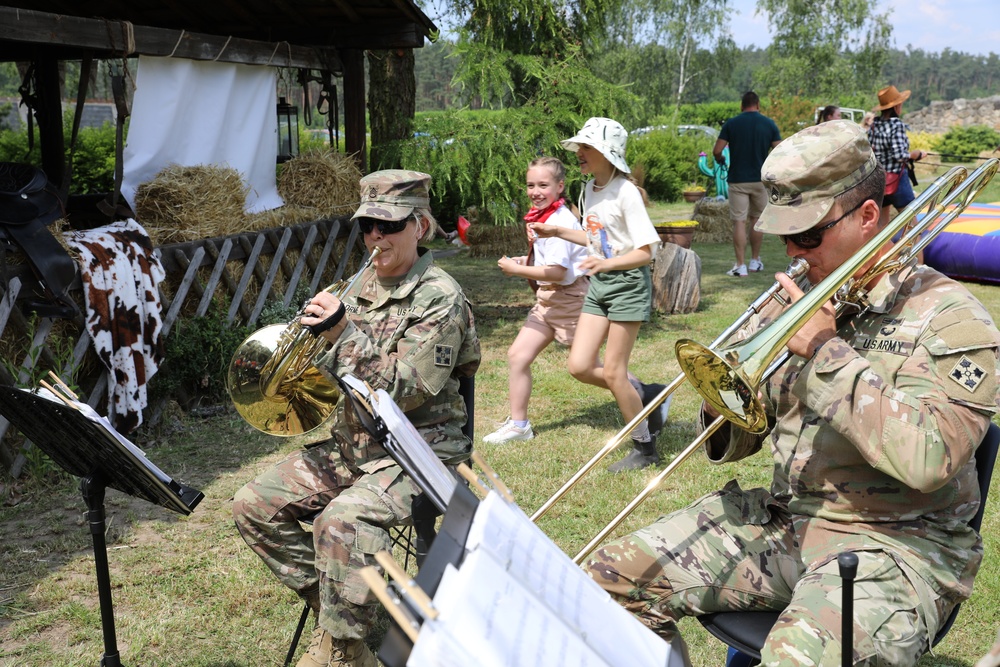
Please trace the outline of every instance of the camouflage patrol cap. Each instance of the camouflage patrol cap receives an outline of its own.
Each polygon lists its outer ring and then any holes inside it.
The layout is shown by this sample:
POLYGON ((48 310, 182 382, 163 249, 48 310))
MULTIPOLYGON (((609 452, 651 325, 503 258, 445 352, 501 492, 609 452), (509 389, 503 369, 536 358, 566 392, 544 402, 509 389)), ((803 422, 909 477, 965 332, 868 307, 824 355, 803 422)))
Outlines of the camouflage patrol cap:
POLYGON ((846 120, 837 120, 805 128, 780 143, 768 156, 762 167, 762 181, 768 193, 768 203, 753 229, 772 234, 793 234, 808 230, 817 225, 828 213, 833 206, 835 197, 859 185, 877 168, 877 162, 864 130, 856 123, 846 120))
POLYGON ((410 216, 414 209, 430 209, 429 192, 431 176, 425 173, 410 170, 392 169, 373 172, 360 179, 360 194, 361 204, 351 219, 366 217, 387 220, 402 220, 410 216))

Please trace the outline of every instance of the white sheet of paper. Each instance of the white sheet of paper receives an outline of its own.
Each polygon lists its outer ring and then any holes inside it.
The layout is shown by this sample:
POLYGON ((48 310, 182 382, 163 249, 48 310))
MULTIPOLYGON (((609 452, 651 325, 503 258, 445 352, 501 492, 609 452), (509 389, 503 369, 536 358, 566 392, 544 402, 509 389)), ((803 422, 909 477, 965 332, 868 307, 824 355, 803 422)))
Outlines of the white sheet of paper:
POLYGON ((425 480, 433 486, 434 491, 443 501, 445 505, 450 503, 457 481, 402 411, 387 392, 380 389, 375 392, 377 413, 384 421, 401 453, 406 456, 423 475, 425 480))
MULTIPOLYGON (((145 461, 145 467, 149 470, 164 484, 170 484, 171 478, 145 457, 145 453, 138 447, 118 432, 107 418, 99 414, 88 404, 65 397, 72 402, 79 412, 91 421, 102 426, 106 437, 116 441, 135 456, 145 461)), ((35 394, 54 402, 62 402, 58 397, 42 386, 35 390, 35 394)))
POLYGON ((669 645, 618 604, 549 539, 519 508, 506 502, 497 494, 491 492, 478 507, 465 546, 470 550, 485 550, 554 613, 566 622, 570 628, 600 656, 611 664, 666 665, 670 652, 669 645))
POLYGON ((443 578, 434 599, 434 605, 440 614, 436 620, 425 622, 407 667, 436 667, 453 664, 449 661, 437 662, 434 655, 442 643, 434 638, 426 651, 421 646, 424 631, 446 634, 475 659, 470 663, 482 667, 521 667, 539 665, 550 667, 611 667, 581 640, 579 636, 484 550, 477 550, 466 557, 457 573, 453 570, 443 578))

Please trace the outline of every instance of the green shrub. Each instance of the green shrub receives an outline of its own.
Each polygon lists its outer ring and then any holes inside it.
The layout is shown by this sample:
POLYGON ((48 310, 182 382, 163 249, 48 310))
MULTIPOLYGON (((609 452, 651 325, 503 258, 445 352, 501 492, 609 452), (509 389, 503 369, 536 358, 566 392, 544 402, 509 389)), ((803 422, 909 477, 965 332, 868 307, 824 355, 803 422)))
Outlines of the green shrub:
POLYGON ((0 162, 23 162, 33 164, 41 164, 40 141, 37 127, 34 127, 34 142, 31 151, 28 150, 28 135, 26 131, 0 130, 0 162))
POLYGON ((977 157, 981 151, 992 151, 1000 147, 1000 133, 987 126, 969 126, 965 127, 953 127, 940 139, 934 144, 935 151, 942 154, 942 162, 961 162, 977 157))
POLYGON ((100 128, 80 128, 74 153, 72 186, 70 191, 75 194, 100 194, 112 192, 114 185, 115 153, 115 126, 106 123, 100 128))
POLYGON ((159 371, 152 379, 151 388, 154 395, 174 398, 185 408, 195 407, 199 402, 218 403, 227 395, 226 380, 229 364, 235 351, 250 332, 248 327, 232 325, 226 322, 226 314, 213 305, 206 316, 176 320, 166 342, 166 360, 159 371))
MULTIPOLYGON (((94 194, 111 192, 114 182, 115 150, 115 127, 107 123, 99 128, 81 128, 78 134, 73 161, 73 178, 70 192, 74 194, 94 194)), ((0 161, 25 163, 41 166, 40 140, 37 127, 34 127, 34 139, 32 150, 28 152, 28 136, 26 131, 0 130, 0 161)), ((72 112, 63 121, 67 155, 71 134, 72 112)))
POLYGON ((702 182, 697 165, 700 152, 710 152, 714 142, 710 137, 690 134, 678 136, 673 128, 651 131, 643 136, 629 138, 627 150, 627 158, 630 165, 637 173, 640 169, 644 175, 644 186, 650 198, 659 201, 674 201, 680 198, 683 190, 687 184, 693 181, 702 182))
POLYGON ((677 123, 684 124, 703 125, 719 129, 726 120, 740 113, 740 102, 738 99, 731 102, 716 102, 693 104, 685 104, 680 106, 677 123))

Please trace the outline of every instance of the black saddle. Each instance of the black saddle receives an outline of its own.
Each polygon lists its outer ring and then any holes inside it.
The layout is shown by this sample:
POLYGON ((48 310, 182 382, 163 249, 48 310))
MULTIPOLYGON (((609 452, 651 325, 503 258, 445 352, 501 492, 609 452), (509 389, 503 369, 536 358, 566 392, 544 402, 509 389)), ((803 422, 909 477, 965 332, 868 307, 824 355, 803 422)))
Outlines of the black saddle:
POLYGON ((68 291, 77 273, 76 263, 47 228, 51 223, 63 216, 63 206, 56 189, 41 170, 28 164, 0 162, 0 242, 7 245, 16 245, 27 257, 42 290, 27 302, 27 307, 45 317, 75 317, 80 314, 77 305, 68 295, 68 291))

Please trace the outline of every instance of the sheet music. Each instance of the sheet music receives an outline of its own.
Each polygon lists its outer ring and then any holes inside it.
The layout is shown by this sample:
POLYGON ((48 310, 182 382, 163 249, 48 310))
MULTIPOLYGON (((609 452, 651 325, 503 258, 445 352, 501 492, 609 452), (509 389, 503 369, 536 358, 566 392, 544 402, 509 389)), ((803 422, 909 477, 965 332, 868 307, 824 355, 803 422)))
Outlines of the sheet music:
MULTIPOLYGON (((69 397, 64 397, 65 401, 72 403, 79 413, 91 421, 101 426, 104 433, 108 438, 116 441, 128 451, 138 458, 145 460, 145 467, 151 472, 163 483, 168 485, 172 484, 172 478, 166 474, 151 462, 147 460, 144 452, 117 431, 107 418, 99 414, 88 404, 73 399, 69 397)), ((60 404, 63 400, 43 387, 39 387, 33 392, 39 396, 60 404)))
POLYGON ((478 508, 466 542, 466 548, 474 552, 487 551, 554 613, 566 622, 573 632, 605 660, 611 663, 641 665, 666 665, 670 653, 668 644, 638 621, 635 617, 619 605, 546 536, 516 505, 508 504, 496 493, 490 493, 478 508))
POLYGON ((408 667, 466 666, 472 664, 483 667, 522 667, 526 666, 567 667, 610 667, 611 663, 604 660, 586 644, 580 641, 579 636, 517 579, 487 551, 480 549, 467 556, 458 571, 451 567, 443 578, 434 599, 434 605, 440 615, 434 621, 426 621, 407 663, 408 667), (463 653, 475 657, 458 663, 447 649, 456 644, 463 653), (423 646, 425 633, 429 631, 427 646, 423 646))
POLYGON ((385 448, 443 512, 450 502, 457 481, 388 393, 383 390, 378 390, 372 395, 368 386, 356 377, 348 375, 341 379, 367 400, 376 416, 383 421, 389 433, 384 444, 385 448))

